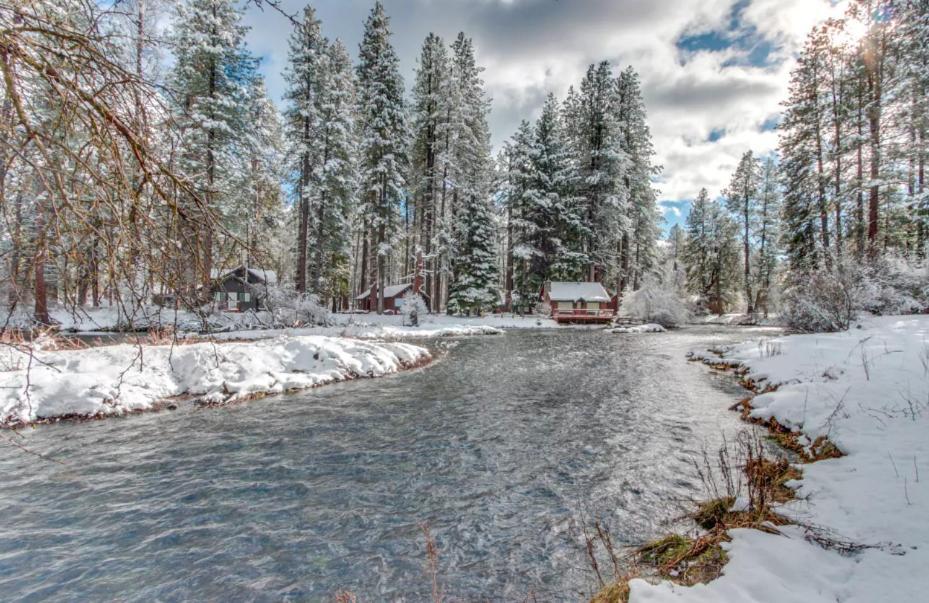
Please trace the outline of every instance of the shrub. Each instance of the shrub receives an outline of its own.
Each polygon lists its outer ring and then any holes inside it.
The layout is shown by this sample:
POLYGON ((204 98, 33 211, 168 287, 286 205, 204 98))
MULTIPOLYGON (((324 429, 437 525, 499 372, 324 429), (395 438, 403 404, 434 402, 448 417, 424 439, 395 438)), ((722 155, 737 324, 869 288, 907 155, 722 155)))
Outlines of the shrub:
POLYGON ((660 324, 665 327, 674 327, 689 320, 690 314, 684 302, 679 296, 673 284, 669 282, 663 282, 656 276, 650 275, 644 278, 642 287, 626 296, 622 305, 623 313, 629 316, 647 322, 660 324))

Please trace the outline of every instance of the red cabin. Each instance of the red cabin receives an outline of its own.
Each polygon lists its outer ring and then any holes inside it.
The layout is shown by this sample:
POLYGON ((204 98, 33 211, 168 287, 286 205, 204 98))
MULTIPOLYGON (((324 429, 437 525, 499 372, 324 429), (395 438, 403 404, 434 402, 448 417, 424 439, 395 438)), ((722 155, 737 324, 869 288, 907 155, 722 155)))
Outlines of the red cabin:
MULTIPOLYGON (((404 296, 413 290, 413 283, 405 283, 407 284, 391 285, 386 286, 384 290, 384 310, 386 313, 393 314, 399 313, 403 309, 404 296)), ((375 285, 356 297, 355 299, 357 309, 369 312, 373 312, 377 310, 377 286, 375 285)), ((428 296, 420 291, 419 295, 423 297, 424 300, 428 305, 429 301, 428 296)))
POLYGON ((595 282, 549 282, 544 285, 540 294, 540 299, 550 311, 551 317, 559 323, 573 323, 606 324, 611 322, 615 314, 615 310, 610 296, 602 284, 595 282))

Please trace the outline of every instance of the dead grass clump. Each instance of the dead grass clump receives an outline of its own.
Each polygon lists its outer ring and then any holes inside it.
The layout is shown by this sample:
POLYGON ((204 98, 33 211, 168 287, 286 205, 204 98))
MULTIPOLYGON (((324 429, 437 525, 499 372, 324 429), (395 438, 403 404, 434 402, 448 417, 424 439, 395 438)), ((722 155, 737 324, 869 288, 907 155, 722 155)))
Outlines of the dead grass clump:
POLYGON ((629 579, 621 579, 604 587, 591 598, 590 603, 628 603, 630 594, 629 579))
POLYGON ((709 582, 720 576, 723 568, 728 561, 728 557, 720 543, 731 540, 724 530, 716 530, 693 539, 684 536, 673 534, 647 544, 640 548, 638 552, 642 561, 654 566, 660 576, 686 586, 709 582))
POLYGON ((833 442, 824 436, 820 436, 814 441, 810 447, 810 452, 811 462, 822 460, 842 457, 844 454, 833 442))
POLYGON ((709 500, 699 504, 697 510, 692 516, 694 520, 698 525, 707 530, 712 530, 718 526, 726 524, 726 519, 736 499, 729 496, 709 500))

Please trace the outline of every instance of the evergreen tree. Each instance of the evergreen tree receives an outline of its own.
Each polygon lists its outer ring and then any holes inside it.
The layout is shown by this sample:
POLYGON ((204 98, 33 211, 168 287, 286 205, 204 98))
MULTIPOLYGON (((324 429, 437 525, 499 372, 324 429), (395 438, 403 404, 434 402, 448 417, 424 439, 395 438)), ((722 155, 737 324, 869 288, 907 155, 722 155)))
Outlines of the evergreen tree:
POLYGON ((281 267, 275 264, 275 238, 281 234, 283 198, 282 188, 284 147, 281 121, 277 110, 267 95, 262 77, 255 77, 251 83, 248 96, 249 123, 251 127, 244 132, 242 145, 237 151, 240 183, 236 187, 238 194, 232 197, 224 210, 224 222, 228 230, 235 235, 228 243, 220 256, 223 268, 241 264, 279 271, 281 267))
POLYGON ((455 219, 454 236, 454 257, 448 307, 453 311, 480 312, 485 308, 492 308, 498 301, 495 249, 495 229, 490 201, 492 169, 490 134, 488 122, 489 106, 480 77, 481 69, 476 65, 471 40, 460 33, 453 46, 455 67, 453 74, 459 91, 458 132, 454 137, 454 197, 453 215, 455 219))
POLYGON ((761 169, 757 209, 757 220, 755 232, 755 245, 757 250, 754 281, 756 285, 755 309, 761 308, 766 318, 768 314, 770 294, 777 264, 781 203, 778 167, 774 157, 769 157, 764 160, 761 169))
POLYGON ((413 135, 411 157, 413 175, 411 181, 415 203, 414 222, 414 249, 419 249, 424 254, 425 274, 424 284, 434 308, 438 309, 434 304, 439 301, 435 276, 438 272, 436 230, 439 206, 439 195, 444 183, 440 167, 441 157, 445 147, 445 125, 448 112, 446 92, 449 86, 450 70, 448 52, 441 38, 430 33, 424 42, 419 61, 413 91, 412 122, 413 135))
POLYGON ((656 192, 650 180, 660 173, 661 168, 653 163, 655 153, 647 120, 647 116, 638 75, 630 66, 622 72, 617 80, 618 110, 620 129, 620 148, 628 159, 623 176, 623 181, 628 201, 628 213, 627 227, 620 242, 620 293, 630 283, 633 289, 638 288, 642 276, 657 266, 657 243, 660 233, 661 216, 658 210, 656 192))
POLYGON ((390 42, 389 20, 380 1, 377 1, 366 22, 357 69, 357 99, 360 134, 360 167, 362 204, 361 211, 365 244, 363 252, 360 289, 366 285, 368 254, 374 253, 374 280, 378 292, 377 311, 383 313, 388 257, 392 252, 400 205, 404 197, 404 173, 406 161, 407 139, 403 98, 404 88, 399 69, 399 60, 390 42))
POLYGON ((577 94, 572 88, 564 105, 565 119, 572 152, 578 171, 577 192, 582 201, 581 216, 586 226, 582 249, 587 256, 586 280, 598 280, 602 278, 613 261, 621 232, 627 227, 624 209, 627 195, 623 194, 621 176, 626 166, 627 155, 620 147, 620 125, 617 121, 618 99, 609 63, 605 61, 596 66, 590 65, 577 94))
POLYGON ((312 198, 315 241, 315 257, 312 263, 313 289, 323 302, 336 302, 337 298, 350 294, 348 281, 351 227, 350 222, 355 205, 357 188, 356 173, 357 138, 354 124, 355 92, 351 59, 341 40, 327 45, 321 63, 321 84, 317 98, 317 111, 320 122, 318 134, 313 142, 313 156, 318 158, 313 175, 314 193, 312 198))
POLYGON ((752 247, 758 200, 757 200, 760 176, 758 163, 751 151, 747 151, 743 156, 732 178, 728 189, 724 193, 728 210, 732 213, 738 222, 741 230, 743 254, 743 289, 747 306, 746 312, 750 315, 754 313, 755 298, 754 293, 754 273, 751 266, 752 247))
POLYGON ((702 189, 693 204, 686 223, 687 236, 683 256, 687 277, 687 290, 696 295, 711 312, 722 314, 732 301, 738 286, 737 266, 738 262, 737 227, 718 203, 709 199, 706 189, 702 189))
POLYGON ((580 200, 572 194, 577 178, 554 96, 550 94, 534 127, 522 197, 518 202, 522 209, 522 219, 525 226, 520 253, 527 261, 523 268, 525 272, 517 277, 521 293, 538 292, 547 280, 580 280, 587 260, 580 246, 585 229, 580 200))
POLYGON ((533 245, 537 226, 530 198, 527 194, 532 181, 532 152, 534 135, 532 125, 523 119, 517 131, 504 147, 503 156, 505 162, 502 168, 505 175, 502 193, 506 214, 507 235, 506 252, 506 274, 505 283, 506 295, 510 309, 515 307, 522 311, 527 311, 538 293, 538 289, 533 290, 533 280, 530 265, 535 252, 533 245))
POLYGON ((295 288, 300 293, 305 293, 307 289, 309 242, 314 171, 318 168, 319 157, 316 148, 321 129, 320 102, 323 74, 322 64, 326 55, 326 43, 321 34, 320 23, 313 8, 308 5, 304 8, 302 19, 294 29, 289 40, 288 63, 284 73, 287 88, 284 95, 286 132, 290 161, 288 165, 294 185, 297 223, 296 244, 295 288))
POLYGON ((241 14, 234 0, 188 0, 180 5, 175 31, 175 63, 173 84, 177 100, 178 121, 184 133, 183 148, 183 166, 201 191, 188 213, 194 217, 187 226, 193 232, 186 237, 186 242, 197 241, 194 257, 200 283, 209 284, 213 267, 214 237, 211 217, 222 211, 236 195, 234 188, 237 164, 235 154, 249 118, 249 88, 254 75, 255 62, 244 47, 245 28, 240 24, 241 14))

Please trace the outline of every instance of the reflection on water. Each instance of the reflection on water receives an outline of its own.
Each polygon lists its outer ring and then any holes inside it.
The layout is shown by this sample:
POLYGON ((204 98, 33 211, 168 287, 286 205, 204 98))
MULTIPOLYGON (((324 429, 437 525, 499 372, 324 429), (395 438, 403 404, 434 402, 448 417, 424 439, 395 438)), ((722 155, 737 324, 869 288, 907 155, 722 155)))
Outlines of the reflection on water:
POLYGON ((353 590, 361 600, 425 600, 431 596, 420 523, 428 523, 439 545, 440 580, 446 594, 455 599, 524 599, 530 592, 540 599, 576 599, 593 586, 584 563, 575 522, 583 518, 602 517, 625 544, 651 536, 680 511, 679 502, 700 493, 689 460, 739 428, 736 414, 725 411, 739 393, 731 381, 684 360, 687 349, 755 336, 747 330, 712 331, 704 328, 657 335, 624 336, 595 331, 530 331, 456 341, 444 360, 422 370, 377 380, 365 380, 219 409, 182 408, 177 411, 81 424, 65 424, 24 431, 17 441, 62 464, 43 461, 0 442, 0 590, 5 598, 85 600, 303 600, 330 599, 337 590, 353 590))

